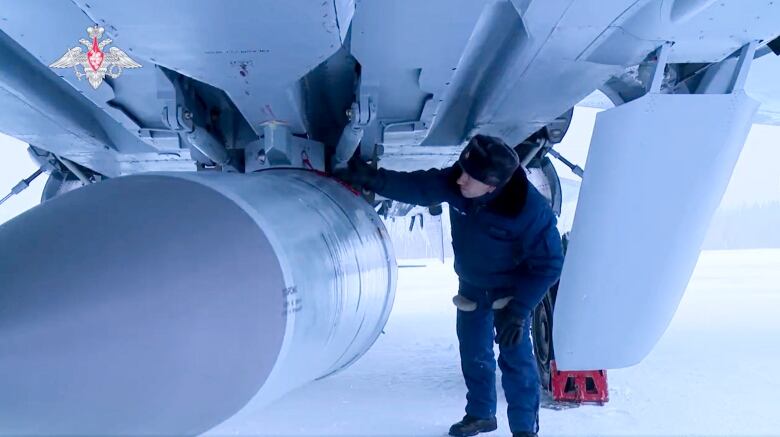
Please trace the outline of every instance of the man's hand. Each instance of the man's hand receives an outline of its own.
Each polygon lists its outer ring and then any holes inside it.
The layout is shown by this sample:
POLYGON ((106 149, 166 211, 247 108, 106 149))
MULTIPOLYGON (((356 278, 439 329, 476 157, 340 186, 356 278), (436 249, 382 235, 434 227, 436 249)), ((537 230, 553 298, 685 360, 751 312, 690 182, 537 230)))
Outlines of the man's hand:
POLYGON ((379 171, 359 158, 355 157, 350 160, 346 168, 335 169, 333 172, 333 176, 349 184, 361 189, 365 188, 370 189, 379 171))
POLYGON ((517 346, 522 342, 524 333, 524 326, 525 322, 524 318, 516 314, 511 305, 507 305, 502 308, 494 310, 495 325, 497 333, 495 340, 502 348, 509 348, 517 346))

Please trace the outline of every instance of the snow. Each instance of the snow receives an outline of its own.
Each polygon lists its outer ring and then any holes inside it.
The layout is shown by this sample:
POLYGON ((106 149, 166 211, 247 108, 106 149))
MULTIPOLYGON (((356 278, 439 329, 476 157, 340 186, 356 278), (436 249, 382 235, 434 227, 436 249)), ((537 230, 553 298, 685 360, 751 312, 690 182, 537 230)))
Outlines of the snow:
MULTIPOLYGON (((572 435, 777 435, 780 431, 780 415, 776 411, 780 382, 776 376, 780 363, 780 284, 780 249, 703 252, 683 301, 670 327, 652 353, 642 363, 631 368, 609 371, 610 401, 604 406, 586 406, 563 410, 541 410, 541 436, 572 435)), ((458 285, 450 261, 401 260, 399 282, 395 307, 384 334, 363 358, 344 372, 304 386, 238 424, 230 421, 212 431, 216 434, 313 435, 446 435, 449 425, 462 417, 466 390, 460 373, 455 324, 455 310, 450 300, 458 285)), ((503 394, 499 393, 499 429, 490 435, 508 435, 503 394)))

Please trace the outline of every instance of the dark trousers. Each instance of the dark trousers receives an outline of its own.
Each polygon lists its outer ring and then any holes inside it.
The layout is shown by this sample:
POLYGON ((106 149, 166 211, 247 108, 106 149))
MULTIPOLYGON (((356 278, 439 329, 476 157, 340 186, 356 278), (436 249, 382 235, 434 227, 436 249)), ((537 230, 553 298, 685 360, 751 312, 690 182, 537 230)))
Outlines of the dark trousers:
MULTIPOLYGON (((465 284, 461 281, 459 294, 478 304, 476 310, 472 311, 457 310, 457 332, 460 348, 461 366, 467 388, 467 399, 466 414, 484 419, 495 416, 497 399, 496 390, 496 361, 494 355, 494 345, 495 331, 492 305, 493 297, 490 291, 465 284)), ((500 348, 498 364, 502 372, 502 385, 508 405, 507 413, 511 432, 537 432, 540 389, 537 365, 533 350, 530 334, 530 313, 526 318, 524 338, 518 346, 509 348, 500 348)))

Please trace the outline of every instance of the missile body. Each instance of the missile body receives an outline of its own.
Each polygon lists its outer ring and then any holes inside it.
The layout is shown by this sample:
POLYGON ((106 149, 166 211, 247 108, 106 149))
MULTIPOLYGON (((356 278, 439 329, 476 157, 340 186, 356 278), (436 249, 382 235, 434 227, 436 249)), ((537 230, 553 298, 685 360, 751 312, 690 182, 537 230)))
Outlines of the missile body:
POLYGON ((104 181, 57 197, 0 226, 0 434, 198 434, 213 428, 243 409, 256 408, 305 383, 343 369, 367 351, 380 334, 392 307, 396 282, 395 258, 383 223, 367 203, 336 182, 310 171, 277 169, 251 174, 162 173, 130 176, 104 181))

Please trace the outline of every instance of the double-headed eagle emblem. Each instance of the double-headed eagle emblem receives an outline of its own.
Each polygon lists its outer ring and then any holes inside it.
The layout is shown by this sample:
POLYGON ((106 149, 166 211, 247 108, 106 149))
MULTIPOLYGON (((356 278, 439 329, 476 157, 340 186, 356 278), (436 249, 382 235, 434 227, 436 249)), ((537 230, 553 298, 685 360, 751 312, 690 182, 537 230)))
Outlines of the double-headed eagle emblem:
POLYGON ((120 48, 112 47, 107 52, 102 51, 104 47, 112 42, 111 38, 100 41, 104 32, 104 28, 96 26, 87 28, 87 32, 92 41, 83 38, 78 41, 89 50, 84 54, 82 47, 72 47, 59 59, 48 66, 55 68, 68 68, 73 67, 78 79, 86 76, 91 86, 96 90, 107 74, 110 78, 117 78, 124 68, 138 68, 142 66, 133 60, 120 48))

